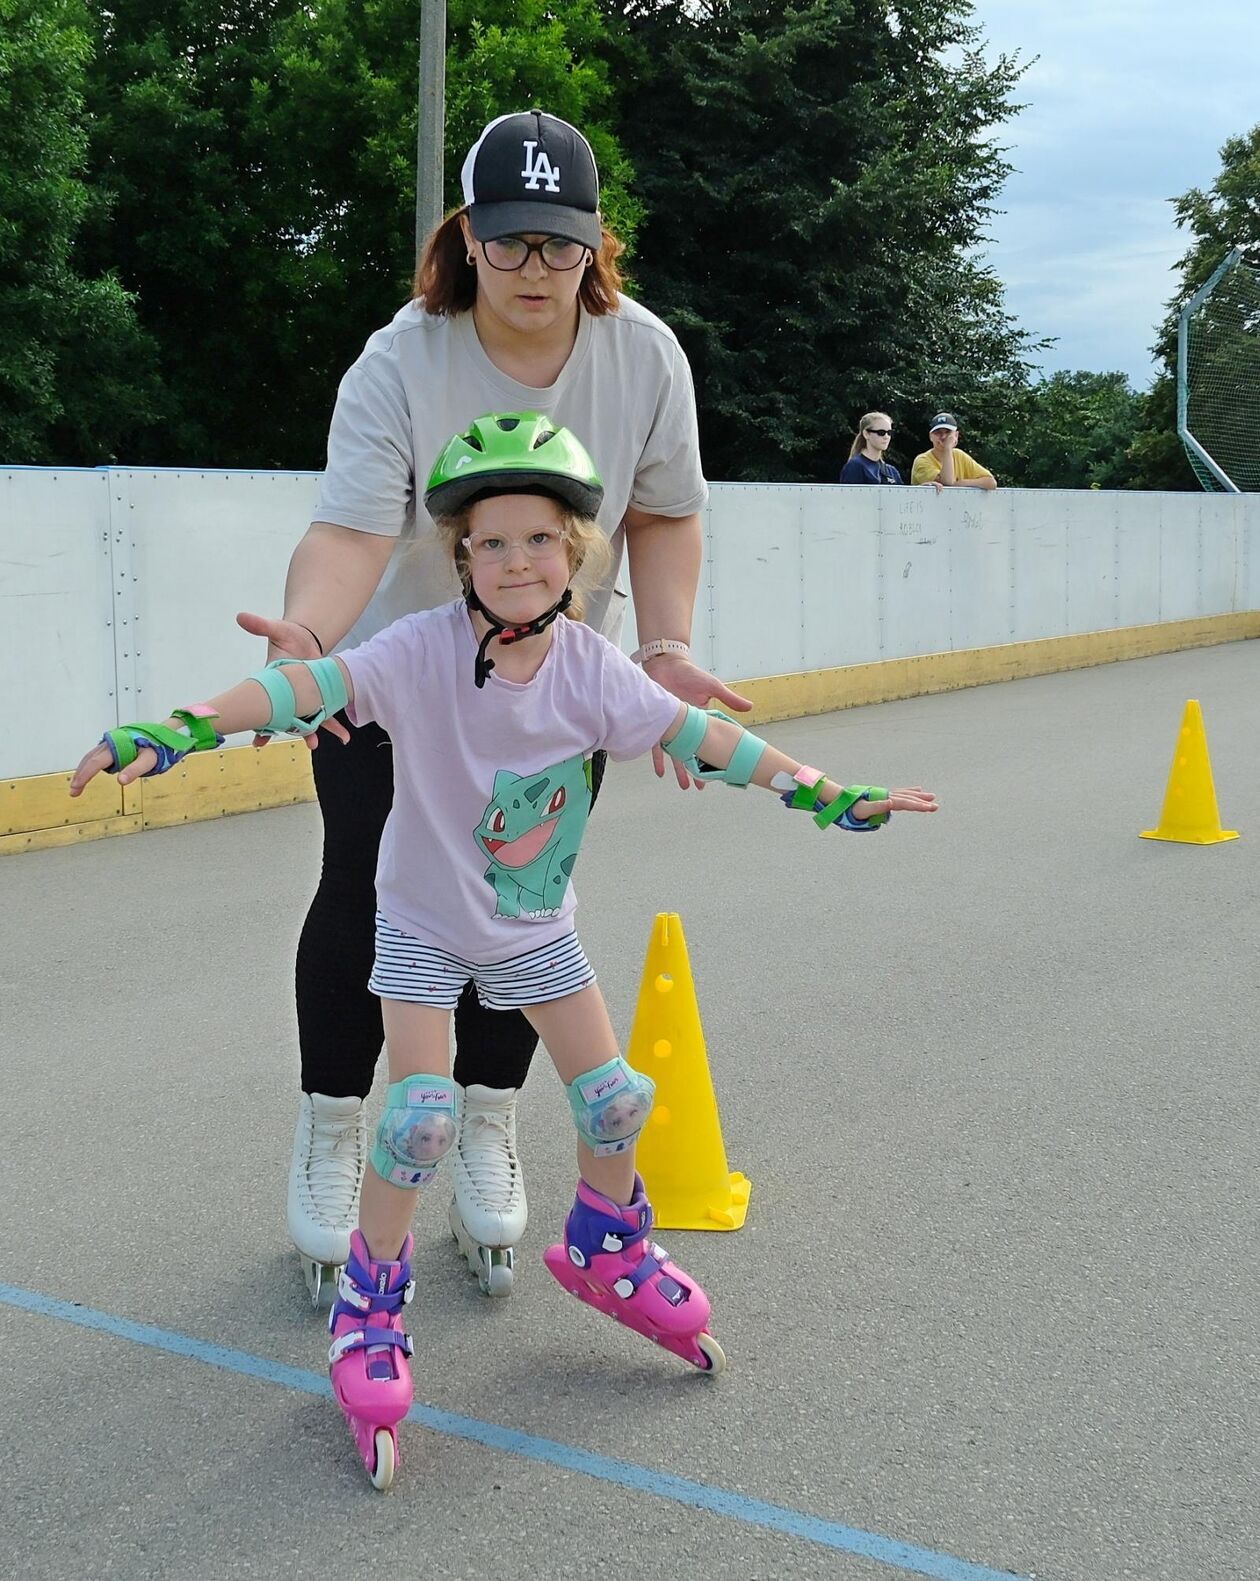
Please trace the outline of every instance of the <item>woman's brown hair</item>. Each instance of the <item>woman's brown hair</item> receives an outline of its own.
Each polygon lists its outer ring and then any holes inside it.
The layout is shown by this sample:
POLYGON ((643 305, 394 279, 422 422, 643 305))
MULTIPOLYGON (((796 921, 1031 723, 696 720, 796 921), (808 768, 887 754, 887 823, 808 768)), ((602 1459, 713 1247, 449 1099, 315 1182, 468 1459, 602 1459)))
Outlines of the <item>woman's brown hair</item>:
MULTIPOLYGON (((467 247, 460 222, 468 208, 461 207, 450 214, 430 236, 416 270, 413 285, 413 299, 422 301, 426 312, 435 316, 457 314, 471 309, 476 298, 477 280, 475 267, 467 262, 467 247)), ((616 261, 626 249, 607 227, 601 227, 602 241, 591 262, 584 270, 578 296, 583 306, 593 317, 617 311, 617 296, 624 283, 616 261)))
MULTIPOLYGON (((565 613, 572 619, 581 620, 585 612, 585 597, 602 583, 612 565, 612 553, 609 541, 596 520, 583 517, 558 500, 570 569, 572 599, 565 613)), ((439 540, 451 555, 466 595, 471 585, 471 568, 463 539, 468 536, 474 502, 452 516, 439 517, 435 522, 439 540)))

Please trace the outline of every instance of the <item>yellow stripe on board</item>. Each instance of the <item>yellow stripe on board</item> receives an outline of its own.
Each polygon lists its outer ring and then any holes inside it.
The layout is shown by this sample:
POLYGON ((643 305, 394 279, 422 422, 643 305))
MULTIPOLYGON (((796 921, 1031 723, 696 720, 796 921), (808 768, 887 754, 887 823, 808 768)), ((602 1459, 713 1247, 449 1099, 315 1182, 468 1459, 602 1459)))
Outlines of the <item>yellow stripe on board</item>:
POLYGON ((248 746, 190 756, 165 775, 136 782, 122 790, 111 777, 98 776, 78 800, 67 795, 71 772, 40 775, 0 783, 0 855, 49 847, 304 802, 315 798, 308 748, 301 742, 273 742, 261 750, 248 746))
POLYGON ((953 690, 1260 637, 1260 610, 1238 613, 1133 627, 767 677, 730 683, 755 704, 752 713, 739 716, 741 723, 760 724, 953 690))
MULTIPOLYGON (((308 749, 301 743, 282 742, 257 750, 249 746, 190 756, 166 775, 121 789, 114 780, 101 775, 77 801, 68 797, 69 771, 0 782, 0 856, 308 801, 314 796, 308 749)), ((1260 610, 1231 614, 731 682, 755 704, 743 722, 762 723, 1260 637, 1260 610)))

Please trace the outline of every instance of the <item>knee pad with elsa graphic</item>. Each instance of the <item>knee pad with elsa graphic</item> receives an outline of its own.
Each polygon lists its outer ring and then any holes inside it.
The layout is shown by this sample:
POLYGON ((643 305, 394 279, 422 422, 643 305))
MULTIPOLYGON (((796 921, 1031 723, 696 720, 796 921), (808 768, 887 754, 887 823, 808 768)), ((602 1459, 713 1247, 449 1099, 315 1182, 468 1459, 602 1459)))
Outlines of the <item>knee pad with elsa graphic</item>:
POLYGON ((654 1102, 655 1084, 650 1078, 636 1070, 620 1055, 577 1077, 566 1088, 575 1124, 581 1137, 597 1156, 609 1156, 629 1151, 646 1122, 654 1102))
POLYGON ((390 1086, 371 1155, 372 1168, 385 1181, 401 1188, 411 1188, 431 1182, 440 1163, 458 1137, 454 1082, 446 1077, 421 1075, 406 1078, 390 1086))

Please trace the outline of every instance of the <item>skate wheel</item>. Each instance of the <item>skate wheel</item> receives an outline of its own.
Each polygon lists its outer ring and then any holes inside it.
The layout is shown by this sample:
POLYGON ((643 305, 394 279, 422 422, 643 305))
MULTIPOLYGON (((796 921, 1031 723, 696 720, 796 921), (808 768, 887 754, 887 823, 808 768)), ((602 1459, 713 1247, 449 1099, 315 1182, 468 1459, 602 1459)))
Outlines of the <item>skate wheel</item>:
POLYGON ((511 1247, 489 1251, 482 1249, 481 1264, 478 1273, 480 1287, 485 1295, 497 1298, 509 1296, 513 1288, 514 1270, 514 1260, 511 1247))
POLYGON ((724 1352, 716 1340, 705 1331, 696 1336, 696 1344, 706 1359, 703 1370, 709 1373, 716 1374, 726 1369, 727 1360, 724 1352))
POLYGON ((375 1464, 371 1474, 371 1481, 378 1490, 388 1490, 392 1483, 396 1467, 395 1445, 392 1433, 386 1428, 378 1428, 374 1436, 374 1454, 375 1464))
POLYGON ((338 1265, 322 1264, 307 1258, 302 1258, 303 1276, 314 1308, 331 1307, 337 1294, 338 1282, 341 1270, 338 1265))

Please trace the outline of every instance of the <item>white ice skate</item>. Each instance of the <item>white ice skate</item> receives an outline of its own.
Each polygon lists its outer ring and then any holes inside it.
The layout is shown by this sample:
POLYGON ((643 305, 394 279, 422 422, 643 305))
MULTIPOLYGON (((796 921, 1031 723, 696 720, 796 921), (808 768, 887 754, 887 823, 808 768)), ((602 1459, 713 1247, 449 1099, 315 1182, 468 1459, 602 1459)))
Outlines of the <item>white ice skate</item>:
POLYGON ((460 1133, 454 1164, 455 1195, 448 1212, 451 1229, 484 1294, 504 1297, 512 1291, 514 1248, 524 1234, 527 1220, 527 1205, 520 1165, 516 1153, 515 1118, 517 1088, 497 1089, 473 1083, 466 1088, 455 1087, 460 1133))
POLYGON ((314 1305, 318 1307, 325 1292, 329 1301, 336 1295, 338 1277, 349 1256, 351 1232, 357 1223, 360 1190, 367 1156, 367 1133, 364 1101, 354 1096, 341 1098, 302 1093, 296 1128, 287 1199, 288 1230, 302 1262, 303 1274, 314 1305))

